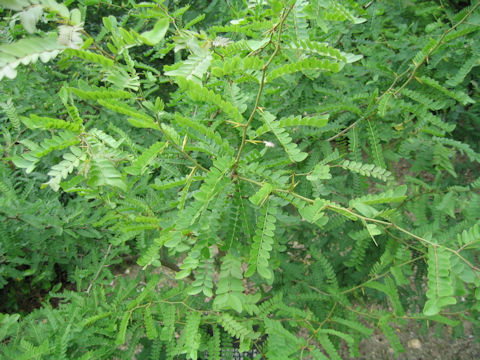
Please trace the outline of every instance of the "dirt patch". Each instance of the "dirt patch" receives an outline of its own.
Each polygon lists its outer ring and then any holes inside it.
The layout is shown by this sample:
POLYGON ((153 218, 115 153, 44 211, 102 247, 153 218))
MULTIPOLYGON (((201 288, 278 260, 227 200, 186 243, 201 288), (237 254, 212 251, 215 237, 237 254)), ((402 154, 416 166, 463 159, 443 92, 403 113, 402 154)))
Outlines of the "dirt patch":
POLYGON ((49 282, 40 283, 35 281, 36 279, 31 275, 17 281, 11 279, 4 288, 0 289, 0 313, 12 314, 19 313, 23 315, 27 315, 37 309, 40 309, 47 300, 53 308, 57 308, 61 299, 55 298, 51 298, 49 295, 51 291, 60 292, 67 290, 75 291, 76 285, 68 281, 67 273, 58 263, 54 264, 55 277, 49 282))
POLYGON ((480 339, 475 339, 470 323, 464 322, 464 335, 460 338, 454 338, 451 333, 452 329, 445 326, 441 331, 433 326, 426 331, 421 329, 421 323, 414 321, 410 321, 406 326, 395 331, 406 351, 395 357, 394 352, 385 336, 377 331, 369 338, 364 340, 360 344, 359 349, 361 356, 353 358, 349 356, 347 347, 342 347, 341 355, 344 360, 395 360, 480 360, 480 339))

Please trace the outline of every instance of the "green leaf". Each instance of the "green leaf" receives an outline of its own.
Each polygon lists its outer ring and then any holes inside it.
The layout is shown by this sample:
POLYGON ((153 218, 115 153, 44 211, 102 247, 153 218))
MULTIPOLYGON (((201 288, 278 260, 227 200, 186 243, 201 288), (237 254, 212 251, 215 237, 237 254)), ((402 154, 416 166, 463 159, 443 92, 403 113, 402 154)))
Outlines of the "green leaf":
POLYGON ((266 200, 272 191, 274 189, 272 185, 268 183, 264 183, 261 189, 257 191, 254 195, 250 197, 250 201, 254 204, 258 206, 262 203, 263 204, 266 200))
POLYGON ((101 99, 120 98, 131 98, 132 94, 126 91, 109 89, 103 87, 93 88, 92 90, 88 90, 71 87, 65 87, 67 90, 84 99, 95 100, 101 99))
POLYGON ((417 91, 406 88, 402 89, 402 94, 419 103, 423 105, 427 108, 433 110, 439 110, 445 106, 445 100, 432 97, 429 94, 417 91))
POLYGON ((204 75, 207 71, 210 66, 212 60, 212 56, 208 50, 202 48, 202 51, 197 54, 191 54, 188 59, 182 62, 177 68, 169 70, 171 68, 165 65, 165 75, 170 76, 180 76, 186 79, 197 83, 201 83, 204 75))
POLYGON ((328 220, 324 215, 323 211, 326 207, 327 203, 324 199, 316 198, 314 204, 306 206, 300 209, 299 210, 301 216, 306 220, 311 223, 316 223, 321 226, 325 225, 328 220))
POLYGON ((304 339, 295 335, 283 327, 281 321, 265 318, 266 331, 268 335, 267 346, 267 351, 266 355, 268 359, 293 359, 289 356, 297 352, 298 348, 302 347, 305 343, 304 339))
POLYGON ((332 329, 319 329, 319 333, 328 334, 333 335, 339 337, 344 340, 350 345, 354 343, 354 339, 352 336, 342 332, 332 329))
POLYGON ((380 142, 378 130, 375 122, 367 119, 366 124, 368 131, 368 138, 370 146, 372 150, 374 162, 379 167, 384 168, 386 167, 381 143, 380 142))
POLYGON ((72 148, 72 153, 67 152, 63 156, 63 160, 59 163, 53 166, 48 173, 50 177, 49 181, 44 184, 50 186, 54 191, 58 191, 60 186, 60 182, 64 179, 76 168, 86 159, 86 154, 80 151, 78 156, 74 154, 75 148, 72 148))
POLYGON ((157 129, 159 126, 155 123, 153 118, 146 114, 141 112, 137 109, 130 106, 124 103, 115 100, 109 99, 110 100, 97 99, 98 103, 103 106, 109 109, 114 111, 132 117, 133 121, 137 121, 141 124, 146 124, 143 126, 137 126, 140 127, 153 128, 157 129))
POLYGON ((10 333, 13 328, 14 331, 17 324, 20 317, 20 315, 18 314, 1 314, 0 317, 0 341, 4 341, 4 340, 10 333))
POLYGON ((339 63, 333 62, 329 60, 322 60, 315 58, 307 58, 294 63, 285 65, 277 68, 271 71, 267 76, 266 82, 270 82, 279 77, 282 76, 301 71, 314 70, 330 72, 334 72, 335 73, 340 71, 341 67, 339 63))
POLYGON ((193 225, 196 221, 207 209, 214 198, 230 183, 230 179, 225 175, 230 171, 230 167, 233 163, 234 159, 226 157, 224 158, 220 158, 215 161, 213 166, 205 177, 205 180, 198 191, 194 194, 195 202, 184 210, 177 222, 178 228, 186 229, 193 225))
POLYGON ((75 8, 71 11, 70 12, 70 20, 72 25, 80 25, 82 19, 81 18, 82 16, 80 10, 75 8))
POLYGON ((480 222, 478 222, 470 228, 463 231, 461 234, 457 235, 457 240, 458 244, 466 246, 471 246, 477 244, 476 248, 480 246, 480 222))
POLYGON ((379 327, 382 332, 388 340, 395 353, 405 352, 405 350, 397 335, 395 331, 388 323, 389 320, 391 315, 384 315, 380 320, 378 324, 379 327))
POLYGON ((424 315, 431 316, 438 314, 442 309, 442 308, 456 303, 456 299, 453 297, 454 291, 451 281, 451 277, 450 273, 451 269, 450 258, 450 253, 442 247, 439 247, 435 245, 430 245, 428 253, 428 289, 426 293, 428 300, 425 304, 423 311, 424 315))
POLYGON ((127 119, 128 122, 133 126, 139 128, 145 128, 149 129, 149 128, 157 130, 160 130, 160 126, 156 123, 152 121, 148 120, 144 118, 138 118, 132 117, 127 119))
POLYGON ((243 341, 245 339, 253 339, 257 338, 259 334, 255 333, 251 328, 251 325, 245 322, 239 322, 233 318, 230 314, 226 313, 222 313, 219 320, 222 326, 225 330, 228 333, 232 336, 236 337, 243 341))
POLYGON ((175 113, 175 120, 180 126, 185 127, 191 128, 200 133, 218 145, 221 146, 222 150, 229 154, 229 155, 233 155, 232 147, 231 147, 226 139, 223 139, 221 135, 197 121, 192 120, 178 113, 175 113))
POLYGON ((213 297, 213 278, 214 274, 213 259, 209 257, 212 256, 208 253, 210 252, 207 248, 203 248, 204 252, 209 254, 203 256, 208 256, 208 258, 202 259, 199 262, 195 272, 195 281, 191 284, 191 288, 188 292, 189 295, 193 295, 197 294, 201 292, 207 297, 213 297))
POLYGON ((175 306, 167 304, 160 303, 159 307, 160 307, 162 315, 163 321, 163 327, 160 334, 160 339, 167 342, 171 341, 172 337, 174 336, 175 328, 176 314, 176 310, 175 306))
POLYGON ((152 30, 144 32, 140 34, 140 38, 144 43, 148 45, 153 46, 159 43, 165 36, 170 24, 169 19, 165 18, 160 18, 155 24, 152 30))
POLYGON ((407 187, 406 185, 402 185, 394 189, 390 189, 384 192, 376 194, 368 194, 361 197, 350 200, 349 205, 354 207, 356 203, 360 203, 368 205, 371 205, 387 203, 400 202, 406 199, 407 197, 406 195, 407 187))
MULTIPOLYGON (((295 116, 291 117, 283 118, 278 121, 279 127, 287 127, 308 126, 317 128, 321 128, 327 125, 329 117, 329 115, 321 115, 319 116, 305 117, 299 116, 295 116)), ((253 138, 256 138, 270 131, 269 127, 265 124, 257 129, 253 138)))
POLYGON ((243 293, 244 289, 242 281, 243 277, 241 267, 241 262, 239 258, 232 255, 232 254, 228 254, 222 258, 222 264, 219 276, 219 280, 217 284, 216 295, 213 305, 213 308, 217 310, 226 309, 230 308, 240 313, 243 309, 242 303, 245 295, 243 293))
POLYGON ((147 338, 151 340, 155 339, 158 337, 158 333, 151 313, 151 309, 148 305, 144 310, 144 320, 146 331, 147 338))
POLYGON ((0 81, 4 77, 11 79, 15 78, 17 74, 17 70, 16 69, 19 64, 27 65, 31 63, 35 63, 39 58, 43 62, 49 61, 57 56, 62 51, 67 47, 58 43, 56 34, 51 34, 43 37, 29 38, 22 39, 10 44, 0 45, 0 81))
POLYGON ((387 295, 394 311, 395 315, 401 317, 405 315, 405 312, 401 303, 397 289, 393 281, 390 277, 385 277, 385 283, 383 284, 379 282, 375 281, 370 281, 365 284, 366 287, 373 288, 382 292, 387 295))
POLYGON ((101 65, 107 68, 113 67, 115 63, 114 62, 113 60, 102 55, 94 53, 89 51, 78 49, 67 49, 64 53, 71 56, 75 56, 88 61, 101 65))
POLYGON ((241 113, 237 107, 230 102, 225 100, 218 94, 213 91, 208 89, 197 83, 181 77, 177 79, 178 84, 182 90, 184 90, 192 100, 205 102, 213 104, 219 107, 226 114, 231 117, 231 119, 239 123, 243 123, 244 119, 241 113))
POLYGON ((167 143, 163 142, 155 142, 134 161, 131 166, 129 166, 124 169, 127 174, 134 175, 141 175, 145 173, 147 167, 154 161, 157 156, 163 152, 167 145, 167 143))
POLYGON ((19 14, 20 18, 20 20, 25 29, 28 33, 32 33, 36 31, 36 25, 42 16, 43 12, 43 7, 40 5, 34 5, 25 9, 19 14))
POLYGON ((412 314, 411 317, 415 319, 424 320, 429 320, 445 324, 451 327, 453 327, 458 326, 461 322, 460 320, 456 320, 440 315, 427 316, 420 314, 412 314))
POLYGON ((392 179, 392 173, 383 168, 376 166, 372 164, 365 164, 353 161, 346 160, 340 165, 343 167, 353 172, 366 176, 377 178, 381 180, 386 181, 392 179))
POLYGON ((378 113, 382 118, 385 117, 389 107, 389 103, 392 97, 392 95, 391 93, 387 93, 383 95, 378 104, 378 113))
POLYGON ((273 248, 275 227, 277 210, 275 206, 273 205, 271 200, 267 201, 262 210, 262 215, 258 218, 256 231, 251 248, 247 271, 245 273, 245 277, 250 277, 257 271, 259 275, 268 280, 273 278, 273 273, 269 265, 270 253, 273 248))
POLYGON ((358 17, 353 13, 354 12, 338 1, 319 1, 317 6, 322 7, 325 9, 322 13, 324 19, 331 21, 349 21, 354 24, 361 24, 367 20, 364 18, 358 17))
POLYGON ((2 7, 13 10, 18 11, 22 11, 22 10, 30 5, 30 1, 28 0, 2 0, 2 7))
POLYGON ((282 128, 280 126, 273 115, 265 110, 262 114, 262 117, 268 129, 273 132, 276 137, 283 147, 288 156, 292 162, 300 162, 304 160, 309 155, 299 150, 296 144, 292 142, 292 139, 286 131, 282 128))
POLYGON ((179 339, 179 343, 183 344, 181 352, 186 354, 188 359, 197 359, 197 354, 200 344, 200 337, 198 332, 201 319, 201 315, 200 312, 194 311, 187 314, 186 321, 181 338, 179 339))
POLYGON ((376 217, 379 212, 378 210, 371 206, 361 202, 355 202, 353 205, 353 206, 358 212, 367 217, 372 218, 376 217))
POLYGON ((359 332, 364 335, 368 337, 369 336, 374 332, 374 330, 365 326, 359 322, 345 319, 337 317, 333 317, 331 320, 335 322, 339 323, 359 332))
POLYGON ((115 342, 116 345, 121 345, 125 343, 126 339, 126 332, 129 320, 130 320, 131 312, 128 311, 123 314, 119 327, 119 328, 115 342))
POLYGON ((453 219, 455 219, 455 208, 457 195, 454 191, 450 191, 444 196, 443 197, 441 201, 437 206, 437 210, 448 215, 453 219))
POLYGON ((105 312, 94 315, 84 319, 80 324, 81 327, 84 327, 89 325, 97 321, 110 316, 111 314, 112 316, 112 312, 105 312))
POLYGON ((26 169, 26 173, 28 174, 32 172, 35 169, 36 165, 40 159, 36 157, 32 156, 28 154, 26 154, 21 157, 19 156, 13 156, 12 161, 17 167, 26 169))
POLYGON ((314 167, 314 168, 309 175, 306 176, 307 180, 314 182, 318 181, 319 180, 327 180, 332 178, 332 176, 330 173, 330 168, 328 165, 324 165, 320 163, 314 167))
POLYGON ((463 104, 464 105, 470 104, 476 102, 466 94, 460 91, 456 91, 456 92, 449 90, 444 87, 437 81, 436 80, 429 77, 422 77, 418 79, 422 82, 426 84, 437 90, 441 93, 448 97, 450 97, 463 104))
POLYGON ((186 176, 182 178, 175 178, 172 180, 161 181, 157 182, 157 180, 154 184, 150 184, 150 188, 151 187, 157 190, 164 190, 172 188, 181 186, 186 184, 190 181, 188 180, 199 181, 204 180, 204 176, 186 176))
POLYGON ((342 360, 342 359, 335 348, 335 347, 329 338, 328 335, 321 333, 317 333, 316 336, 317 339, 325 351, 330 357, 330 359, 335 360, 342 360))
POLYGON ((88 182, 89 186, 103 186, 108 185, 120 188, 125 192, 127 188, 126 185, 122 179, 121 173, 117 170, 112 162, 105 158, 96 158, 94 160, 92 168, 89 175, 88 182))
POLYGON ((321 56, 328 57, 340 62, 346 62, 346 57, 342 53, 342 52, 336 49, 332 46, 330 44, 319 42, 307 40, 302 40, 296 42, 291 45, 290 44, 290 48, 297 50, 301 50, 305 52, 313 53, 321 56))

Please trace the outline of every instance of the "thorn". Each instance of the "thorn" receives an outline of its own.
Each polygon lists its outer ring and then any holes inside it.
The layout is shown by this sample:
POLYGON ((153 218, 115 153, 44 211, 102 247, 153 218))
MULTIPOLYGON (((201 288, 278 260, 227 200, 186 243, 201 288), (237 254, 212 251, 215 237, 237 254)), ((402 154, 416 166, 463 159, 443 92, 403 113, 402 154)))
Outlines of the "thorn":
POLYGON ((246 124, 239 123, 234 121, 227 120, 226 122, 234 125, 234 128, 241 127, 246 127, 246 124))
POLYGON ((181 150, 182 148, 182 151, 184 151, 188 138, 187 134, 186 136, 185 134, 183 141, 182 146, 181 150))

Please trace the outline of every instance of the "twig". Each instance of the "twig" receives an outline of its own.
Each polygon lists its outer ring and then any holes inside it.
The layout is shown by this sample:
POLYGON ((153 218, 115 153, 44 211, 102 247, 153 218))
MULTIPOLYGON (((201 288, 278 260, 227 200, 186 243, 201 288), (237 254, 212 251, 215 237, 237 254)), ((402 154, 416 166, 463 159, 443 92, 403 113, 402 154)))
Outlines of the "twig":
MULTIPOLYGON (((414 234, 392 222, 367 217, 359 214, 347 208, 335 205, 336 204, 330 202, 323 208, 327 210, 329 209, 333 211, 347 213, 358 219, 368 222, 384 225, 384 226, 393 228, 419 241, 424 244, 433 246, 440 247, 453 254, 463 261, 468 266, 473 270, 480 273, 480 268, 474 265, 458 252, 463 251, 463 247, 457 250, 455 250, 444 245, 438 244, 414 234)), ((296 193, 290 189, 275 189, 271 192, 286 193, 314 205, 315 201, 296 193)), ((237 175, 236 177, 240 180, 246 181, 259 186, 263 186, 263 183, 237 175)), ((476 276, 480 278, 480 275, 476 274, 476 276)))
POLYGON ((369 116, 365 117, 363 117, 353 123, 343 130, 341 131, 337 134, 327 139, 329 142, 343 135, 349 131, 351 129, 357 126, 361 121, 366 120, 370 120, 375 114, 375 112, 372 112, 369 116))
MULTIPOLYGON (((442 42, 446 36, 460 25, 465 22, 468 17, 475 11, 480 7, 480 2, 478 2, 462 19, 450 28, 443 33, 435 46, 429 50, 425 58, 421 59, 423 60, 417 64, 416 64, 409 76, 401 86, 397 89, 393 90, 394 86, 397 84, 398 80, 408 73, 408 69, 399 75, 397 75, 392 83, 387 90, 376 99, 377 104, 387 93, 392 93, 394 96, 401 92, 412 80, 419 69, 424 63, 427 58, 443 44, 442 42)), ((363 119, 363 118, 356 121, 343 130, 337 134, 326 140, 331 141, 343 135, 353 128, 357 126, 363 119)), ((371 118, 375 114, 371 114, 367 119, 371 118)), ((373 1, 372 1, 367 5, 370 6, 373 1)))
POLYGON ((108 248, 104 257, 94 277, 91 281, 86 291, 86 292, 88 296, 90 292, 94 283, 98 277, 101 271, 105 264, 105 262, 107 258, 109 255, 112 245, 113 244, 109 244, 108 248))
POLYGON ((168 140, 169 144, 176 150, 179 152, 185 157, 195 164, 195 166, 201 169, 206 172, 210 171, 201 165, 187 153, 175 144, 162 127, 161 125, 160 127, 159 127, 161 131, 168 140))
MULTIPOLYGON (((288 10, 284 12, 284 13, 279 24, 274 26, 277 27, 278 25, 278 37, 274 52, 272 54, 262 69, 262 76, 254 107, 248 119, 246 124, 243 128, 242 140, 232 169, 232 176, 234 176, 242 153, 246 143, 247 131, 256 113, 259 108, 260 99, 262 94, 265 83, 265 79, 267 70, 274 58, 278 53, 280 49, 281 36, 284 22, 293 8, 295 4, 292 4, 288 10)), ((272 34, 269 43, 273 43, 274 30, 272 30, 272 34)))
POLYGON ((327 139, 328 143, 329 142, 343 135, 349 131, 351 129, 355 127, 359 123, 361 119, 359 119, 350 125, 346 128, 335 135, 327 139))
POLYGON ((468 17, 475 11, 480 7, 480 2, 476 2, 478 3, 458 22, 450 28, 443 33, 440 38, 437 42, 435 46, 431 48, 423 59, 417 64, 415 66, 411 73, 407 79, 395 92, 397 94, 401 92, 411 81, 415 76, 416 73, 430 55, 439 48, 443 44, 442 42, 448 34, 460 25, 465 22, 468 17))

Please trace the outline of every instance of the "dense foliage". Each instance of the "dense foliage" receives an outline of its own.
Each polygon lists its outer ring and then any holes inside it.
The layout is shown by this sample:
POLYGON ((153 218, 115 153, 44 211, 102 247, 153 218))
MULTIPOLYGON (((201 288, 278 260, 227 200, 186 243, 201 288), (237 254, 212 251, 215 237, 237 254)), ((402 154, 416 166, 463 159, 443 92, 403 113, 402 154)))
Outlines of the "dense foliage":
POLYGON ((480 128, 479 89, 477 81, 480 50, 480 2, 462 6, 459 1, 247 0, 178 1, 44 0, 1 0, 0 90, 2 95, 2 160, 0 164, 0 358, 9 359, 225 359, 234 347, 265 359, 341 359, 338 348, 345 343, 352 357, 358 355, 358 343, 377 329, 386 335, 396 353, 404 351, 395 329, 409 320, 449 325, 460 335, 465 320, 480 330, 480 194, 478 132, 480 128), (122 275, 136 263, 141 267, 136 277, 122 275))

